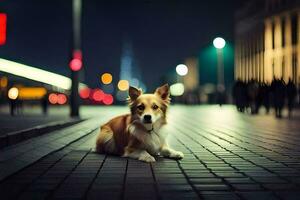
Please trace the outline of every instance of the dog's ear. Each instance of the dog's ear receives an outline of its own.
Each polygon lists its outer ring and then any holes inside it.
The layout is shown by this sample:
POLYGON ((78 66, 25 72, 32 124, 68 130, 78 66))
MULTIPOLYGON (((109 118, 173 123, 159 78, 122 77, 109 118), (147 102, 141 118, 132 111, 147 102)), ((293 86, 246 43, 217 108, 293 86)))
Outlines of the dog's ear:
POLYGON ((157 88, 155 92, 155 94, 159 96, 162 100, 166 101, 170 101, 169 100, 170 93, 169 86, 168 84, 164 84, 164 85, 157 88))
POLYGON ((133 101, 137 99, 142 93, 142 91, 141 90, 131 86, 129 88, 129 96, 131 101, 133 101))

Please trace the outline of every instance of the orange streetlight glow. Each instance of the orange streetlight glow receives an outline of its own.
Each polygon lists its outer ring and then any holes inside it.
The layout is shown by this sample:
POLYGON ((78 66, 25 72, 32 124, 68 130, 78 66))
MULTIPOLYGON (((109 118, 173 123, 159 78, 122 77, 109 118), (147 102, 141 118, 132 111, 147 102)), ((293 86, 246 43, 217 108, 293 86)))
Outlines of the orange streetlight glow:
POLYGON ((3 88, 7 87, 8 83, 8 78, 4 76, 4 78, 3 76, 0 80, 0 84, 1 88, 3 88))
POLYGON ((111 74, 109 73, 104 73, 103 75, 102 73, 101 80, 103 84, 110 84, 111 83, 113 78, 111 74))

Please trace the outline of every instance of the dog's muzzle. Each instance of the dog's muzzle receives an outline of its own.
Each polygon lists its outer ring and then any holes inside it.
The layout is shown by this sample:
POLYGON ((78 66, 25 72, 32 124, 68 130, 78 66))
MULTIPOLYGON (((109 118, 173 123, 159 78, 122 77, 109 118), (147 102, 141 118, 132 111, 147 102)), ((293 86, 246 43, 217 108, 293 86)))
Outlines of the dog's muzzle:
POLYGON ((144 115, 143 120, 143 122, 147 124, 152 123, 152 119, 151 115, 144 115))

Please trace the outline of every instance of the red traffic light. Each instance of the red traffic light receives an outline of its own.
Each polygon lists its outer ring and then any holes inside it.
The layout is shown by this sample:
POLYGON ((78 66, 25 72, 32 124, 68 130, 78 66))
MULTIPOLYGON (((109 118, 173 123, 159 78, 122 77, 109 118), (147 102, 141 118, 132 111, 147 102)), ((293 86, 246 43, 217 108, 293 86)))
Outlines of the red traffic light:
POLYGON ((0 45, 4 45, 6 41, 6 29, 7 15, 4 13, 0 13, 0 45))

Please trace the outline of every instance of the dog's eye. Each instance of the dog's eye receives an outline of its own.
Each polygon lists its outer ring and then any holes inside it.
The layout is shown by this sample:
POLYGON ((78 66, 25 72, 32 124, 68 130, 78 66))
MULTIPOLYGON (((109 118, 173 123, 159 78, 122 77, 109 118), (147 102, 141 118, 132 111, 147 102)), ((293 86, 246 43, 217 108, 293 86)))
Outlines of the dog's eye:
POLYGON ((158 108, 158 106, 154 104, 152 107, 153 110, 157 110, 158 108))
POLYGON ((145 108, 146 107, 142 104, 138 106, 137 105, 138 110, 143 111, 145 108))

